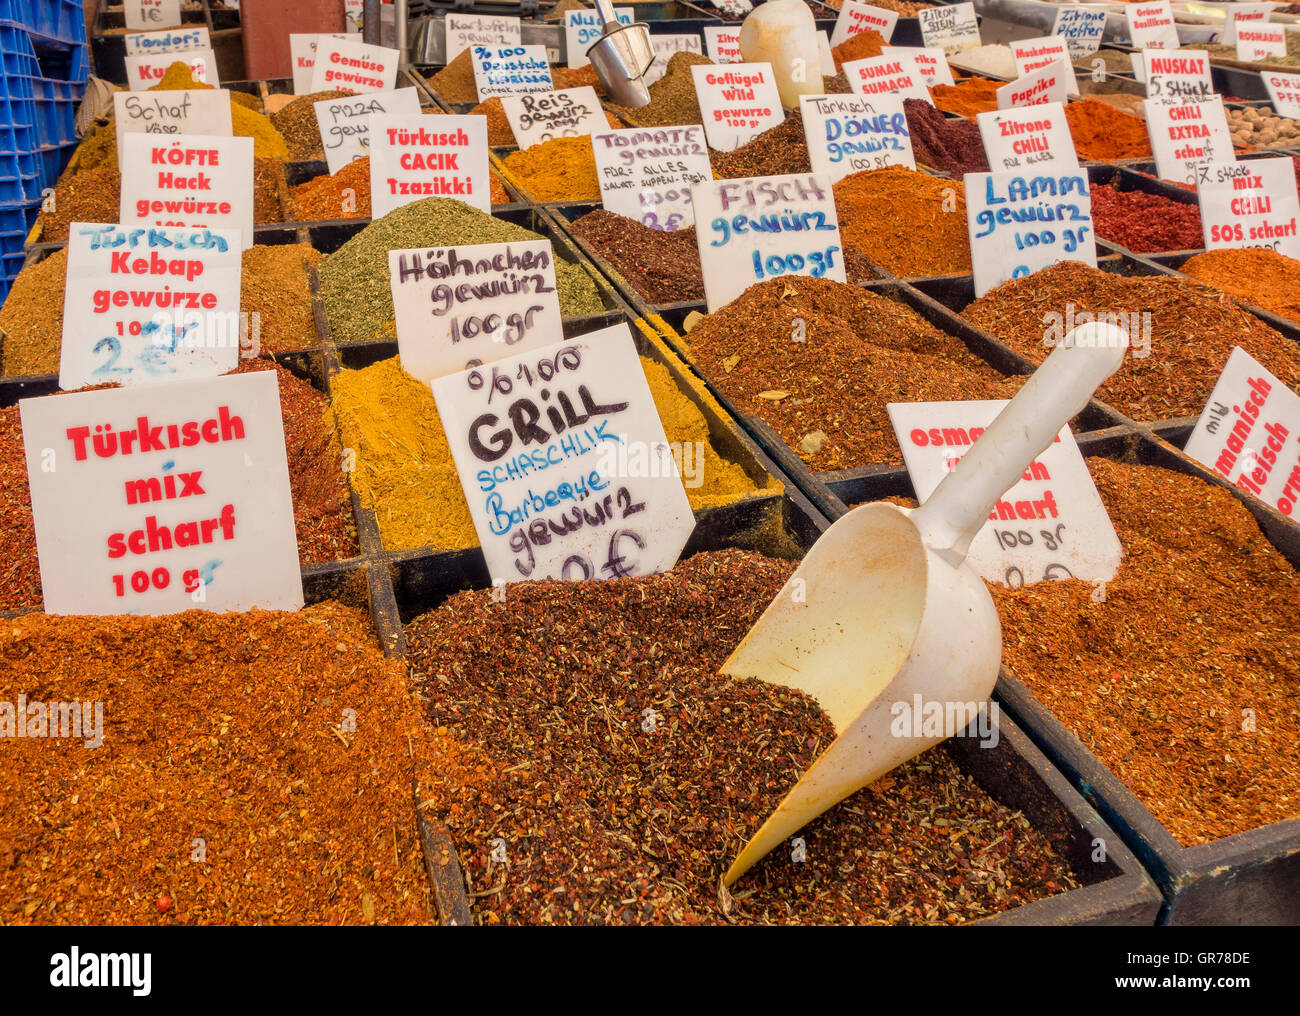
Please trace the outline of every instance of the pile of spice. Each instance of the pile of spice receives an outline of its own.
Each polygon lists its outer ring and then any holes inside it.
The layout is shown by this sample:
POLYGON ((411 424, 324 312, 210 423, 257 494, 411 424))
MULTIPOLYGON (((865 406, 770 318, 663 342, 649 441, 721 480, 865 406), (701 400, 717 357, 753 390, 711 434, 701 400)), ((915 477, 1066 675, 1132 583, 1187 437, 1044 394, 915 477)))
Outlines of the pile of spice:
POLYGON ((403 665, 382 656, 365 610, 328 601, 294 612, 216 613, 196 610, 169 616, 57 617, 31 613, 0 625, 0 699, 42 701, 52 695, 84 705, 83 738, 4 737, 0 782, 0 917, 6 925, 383 924, 428 923, 432 919, 425 867, 412 806, 412 785, 429 768, 454 761, 455 748, 428 728, 407 691, 403 665))
POLYGON ((280 132, 286 144, 288 159, 295 161, 324 160, 325 157, 314 103, 343 98, 355 94, 350 91, 328 90, 295 97, 278 111, 270 114, 270 122, 280 132))
POLYGON ((968 274, 972 271, 963 182, 933 176, 899 166, 853 173, 834 185, 833 191, 843 244, 856 248, 889 272, 906 277, 968 274))
POLYGON ((262 351, 272 353, 317 345, 319 341, 313 311, 308 268, 318 266, 325 256, 306 244, 254 245, 243 251, 241 279, 241 310, 257 317, 262 351))
POLYGON ((1078 66, 1087 68, 1091 70, 1096 61, 1101 61, 1105 70, 1110 73, 1131 76, 1133 72, 1132 53, 1106 48, 1101 49, 1077 62, 1078 66))
POLYGON ((996 94, 998 88, 1003 87, 1005 82, 973 77, 953 85, 935 85, 931 87, 934 104, 938 109, 966 117, 975 117, 978 113, 996 110, 998 106, 996 94))
POLYGON ((16 610, 41 606, 42 601, 41 585, 25 452, 22 435, 19 405, 15 404, 0 408, 0 610, 16 610))
POLYGON ((361 217, 369 218, 371 213, 370 165, 368 156, 354 160, 334 174, 323 174, 295 186, 289 194, 294 220, 301 222, 361 217))
POLYGON ((534 582, 512 585, 502 603, 482 591, 464 591, 405 627, 411 665, 428 701, 429 717, 485 760, 492 775, 463 793, 450 793, 445 817, 464 867, 478 924, 960 924, 1077 887, 1071 868, 1021 815, 996 802, 940 748, 925 753, 840 804, 798 832, 806 845, 806 863, 792 863, 788 850, 776 850, 721 894, 719 881, 737 852, 835 735, 833 726, 814 700, 798 691, 758 680, 725 678, 716 671, 792 572, 791 563, 740 550, 696 554, 665 574, 583 583, 534 582), (491 855, 502 840, 507 864, 491 855))
POLYGON ((1300 262, 1272 250, 1263 248, 1210 250, 1189 259, 1178 270, 1204 284, 1226 292, 1246 303, 1255 305, 1292 321, 1300 322, 1300 262))
MULTIPOLYGON (((384 547, 392 551, 428 547, 446 551, 478 547, 478 540, 431 389, 404 372, 396 356, 362 369, 344 369, 331 379, 333 410, 345 445, 357 453, 352 481, 363 507, 375 514, 384 547)), ((699 472, 703 485, 686 488, 690 504, 697 510, 723 505, 755 494, 756 488, 741 466, 721 457, 709 442, 707 422, 664 367, 642 357, 642 363, 669 442, 704 442, 699 472)))
POLYGON ((934 105, 919 99, 904 99, 904 107, 914 157, 918 163, 959 177, 967 173, 988 172, 990 168, 978 126, 973 120, 945 117, 934 105))
POLYGON ((1300 715, 1295 705, 1300 682, 1300 575, 1263 535, 1253 517, 1230 492, 1192 476, 1153 467, 1090 458, 1089 467, 1124 549, 1124 561, 1099 600, 1092 585, 1076 581, 1044 582, 1018 589, 992 588, 1002 618, 1004 663, 1145 805, 1185 848, 1300 816, 1300 715), (1258 719, 1247 731, 1243 729, 1244 706, 1258 719), (1236 607, 1225 609, 1224 594, 1230 594, 1236 607))
POLYGON ((600 201, 601 194, 590 136, 584 135, 577 137, 558 137, 509 154, 503 161, 504 170, 535 200, 542 202, 600 201))
POLYGON ((1169 276, 1125 277, 1066 260, 1028 276, 1006 282, 964 309, 963 318, 1003 340, 1035 364, 1044 360, 1067 320, 1079 320, 1082 315, 1116 315, 1129 333, 1133 352, 1150 355, 1129 355, 1121 369, 1099 387, 1096 396, 1136 420, 1155 420, 1199 415, 1234 346, 1241 346, 1292 389, 1300 389, 1300 354, 1295 343, 1274 331, 1222 292, 1169 276))
POLYGON ((24 268, 15 279, 9 294, 0 309, 0 376, 20 376, 56 373, 59 368, 67 260, 66 248, 55 251, 42 260, 24 268))
POLYGON ((284 164, 280 159, 254 158, 254 225, 280 223, 284 221, 284 211, 281 199, 281 188, 285 181, 284 164))
POLYGON ((54 191, 52 208, 41 213, 38 220, 40 241, 68 241, 70 222, 115 223, 120 220, 120 175, 115 164, 100 164, 96 168, 70 174, 57 184, 54 191))
POLYGON ((1139 253, 1197 249, 1203 246, 1202 224, 1198 205, 1194 202, 1180 202, 1165 196, 1138 190, 1120 190, 1109 184, 1093 184, 1090 188, 1093 222, 1098 237, 1139 253))
POLYGON ((1089 161, 1110 162, 1118 159, 1151 158, 1152 154, 1145 121, 1139 117, 1123 112, 1112 105, 1094 98, 1085 98, 1065 104, 1065 114, 1078 157, 1089 161))
POLYGON ((1244 148, 1274 145, 1285 147, 1300 144, 1300 121, 1275 115, 1270 108, 1261 109, 1255 106, 1230 107, 1225 110, 1229 129, 1234 146, 1244 148))
POLYGON ((449 63, 426 79, 427 83, 439 97, 448 102, 459 103, 475 103, 479 102, 471 52, 468 48, 459 54, 449 63))
MULTIPOLYGON (((231 98, 232 132, 234 137, 249 137, 254 140, 254 157, 285 160, 289 157, 286 142, 269 118, 247 105, 243 93, 227 91, 231 98)), ((207 89, 216 87, 196 80, 187 65, 177 60, 169 68, 159 83, 151 87, 149 91, 207 89)))
POLYGON ((817 472, 874 464, 900 464, 901 457, 885 407, 888 402, 1010 398, 1019 387, 971 353, 961 341, 936 329, 904 304, 850 285, 807 277, 785 277, 753 285, 731 303, 700 320, 687 335, 691 359, 740 412, 757 416, 770 426, 817 472))
POLYGON ((952 65, 1001 78, 1014 79, 1018 77, 1014 56, 1010 47, 1000 44, 988 44, 963 50, 950 56, 948 61, 952 65))
MULTIPOLYGON (((538 240, 538 234, 487 214, 454 199, 432 197, 409 203, 370 223, 322 263, 318 270, 322 295, 335 341, 343 343, 369 341, 393 337, 393 312, 388 256, 389 250, 538 240)), ((593 279, 580 264, 555 259, 557 291, 563 316, 576 317, 600 313, 605 309, 593 279)))
MULTIPOLYGON (((879 0, 871 5, 884 9, 891 10, 906 18, 915 17, 919 11, 934 8, 936 4, 920 2, 911 2, 911 0, 879 0)), ((823 4, 836 10, 841 10, 843 0, 818 0, 823 4)))
POLYGON ((701 124, 703 120, 697 98, 691 69, 692 65, 712 63, 704 55, 682 50, 670 56, 663 78, 649 86, 650 103, 637 109, 610 103, 610 108, 632 125, 645 127, 701 124))
POLYGON ((553 8, 543 16, 543 21, 562 21, 567 11, 581 11, 591 9, 590 5, 580 0, 560 0, 553 8))
POLYGON ((836 73, 842 72, 843 63, 881 56, 883 47, 888 44, 881 34, 869 29, 855 34, 831 49, 836 73))
POLYGON ((728 179, 803 173, 812 172, 801 113, 794 109, 776 126, 762 133, 744 145, 729 152, 710 151, 710 161, 716 178, 728 179))

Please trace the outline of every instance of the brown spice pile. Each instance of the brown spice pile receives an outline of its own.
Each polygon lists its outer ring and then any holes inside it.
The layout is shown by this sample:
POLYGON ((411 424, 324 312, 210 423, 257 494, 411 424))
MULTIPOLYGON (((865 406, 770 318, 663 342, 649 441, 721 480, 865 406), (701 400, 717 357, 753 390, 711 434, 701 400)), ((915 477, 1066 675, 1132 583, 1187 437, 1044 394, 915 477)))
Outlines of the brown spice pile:
POLYGON ((1071 307, 1076 320, 1083 314, 1120 314, 1128 325, 1135 352, 1149 340, 1150 356, 1129 356, 1119 371, 1099 387, 1097 397, 1136 420, 1154 420, 1199 415, 1234 346, 1241 346, 1294 390, 1300 389, 1300 353, 1296 345, 1238 306, 1228 294, 1168 276, 1123 277, 1074 262, 1061 262, 1025 278, 1008 281, 969 305, 961 314, 972 324, 1004 340, 1023 356, 1038 364, 1049 354, 1050 321, 1064 322, 1071 307))
POLYGON ((254 158, 254 224, 265 224, 280 223, 284 221, 284 211, 281 199, 281 185, 284 180, 284 162, 278 159, 254 158))
POLYGON ((1123 564, 1098 601, 1090 584, 1074 581, 1041 583, 1015 590, 992 587, 1002 617, 1004 662, 1062 722, 1126 784, 1185 847, 1300 816, 1300 761, 1294 748, 1300 737, 1300 576, 1261 533, 1255 520, 1230 492, 1195 478, 1157 468, 1090 458, 1089 466, 1125 551, 1123 564), (1254 717, 1254 730, 1243 729, 1246 716, 1254 717))
POLYGON ((969 352, 960 341, 936 329, 906 305, 843 283, 806 277, 784 277, 753 285, 732 303, 702 319, 686 336, 692 361, 742 413, 759 416, 817 472, 875 464, 901 464, 901 456, 885 407, 888 402, 1011 398, 1019 387, 969 352))
POLYGON ((53 194, 54 208, 42 213, 39 219, 41 241, 68 241, 70 223, 74 221, 93 223, 117 223, 120 218, 120 174, 115 165, 103 165, 96 168, 72 174, 58 183, 53 194))
POLYGON ((841 72, 843 63, 881 56, 883 47, 888 44, 881 34, 871 29, 855 34, 831 50, 836 71, 841 72))
POLYGON ((0 610, 15 610, 41 605, 41 586, 35 542, 35 536, 19 409, 17 404, 0 408, 0 610))
POLYGON ((974 117, 979 113, 998 109, 996 91, 1006 83, 982 78, 971 78, 954 85, 935 85, 931 87, 931 93, 936 107, 941 110, 967 117, 974 117))
POLYGON ((422 722, 406 688, 402 665, 381 656, 366 612, 329 601, 297 612, 259 611, 225 614, 192 611, 165 617, 57 617, 33 614, 0 624, 0 698, 102 703, 102 747, 86 747, 85 740, 5 737, 0 742, 0 917, 5 924, 405 924, 431 921, 431 902, 413 808, 413 780, 455 752, 422 722))
POLYGON ((696 94, 691 66, 699 64, 711 64, 707 57, 687 50, 672 54, 667 64, 664 77, 649 87, 650 103, 637 109, 610 103, 609 107, 631 124, 644 127, 702 124, 702 115, 696 94))
POLYGON ((58 371, 61 347, 67 252, 65 248, 56 251, 37 263, 29 265, 20 272, 0 310, 0 376, 47 375, 58 371))
POLYGON ((312 307, 308 266, 315 267, 326 257, 306 244, 255 245, 242 252, 241 307, 246 313, 259 315, 261 350, 271 353, 317 345, 319 341, 312 307))
POLYGON ((551 70, 553 85, 556 90, 586 86, 592 86, 598 96, 603 96, 605 92, 603 84, 599 80, 595 72, 595 68, 590 64, 584 67, 573 69, 563 66, 552 66, 551 70))
POLYGON ((812 172, 801 114, 798 110, 794 110, 778 125, 762 133, 746 144, 730 152, 710 151, 710 160, 716 178, 728 179, 812 172))
POLYGON ((1272 250, 1257 248, 1211 250, 1191 257, 1178 270, 1200 282, 1226 292, 1244 302, 1258 306, 1290 320, 1300 322, 1300 262, 1272 250))
POLYGON ((336 173, 318 176, 296 186, 290 191, 295 221, 303 222, 371 216, 370 164, 368 156, 354 160, 336 173))
POLYGON ((271 122, 284 138, 290 161, 323 160, 325 157, 314 106, 318 102, 346 97, 354 93, 349 91, 327 90, 296 97, 281 109, 269 115, 271 122))
POLYGON ((449 797, 446 818, 467 873, 476 919, 480 924, 962 923, 1075 887, 1068 866, 1022 816, 993 801, 940 749, 924 754, 804 828, 807 863, 792 863, 787 849, 775 851, 738 882, 728 909, 719 900, 719 881, 733 856, 831 738, 834 730, 813 699, 762 681, 725 679, 715 672, 791 573, 791 564, 736 550, 695 555, 664 575, 583 583, 536 582, 511 585, 501 604, 482 591, 462 592, 406 627, 411 664, 430 702, 430 718, 487 759, 495 772, 481 784, 449 797), (491 860, 498 840, 507 863, 491 860))
POLYGON ((968 274, 972 271, 963 182, 939 178, 900 166, 892 166, 880 169, 862 171, 843 178, 833 188, 841 236, 845 244, 855 247, 888 271, 903 277, 968 274))
POLYGON ((461 103, 478 103, 478 96, 471 51, 467 49, 459 54, 447 65, 426 79, 427 83, 439 97, 448 102, 461 103))

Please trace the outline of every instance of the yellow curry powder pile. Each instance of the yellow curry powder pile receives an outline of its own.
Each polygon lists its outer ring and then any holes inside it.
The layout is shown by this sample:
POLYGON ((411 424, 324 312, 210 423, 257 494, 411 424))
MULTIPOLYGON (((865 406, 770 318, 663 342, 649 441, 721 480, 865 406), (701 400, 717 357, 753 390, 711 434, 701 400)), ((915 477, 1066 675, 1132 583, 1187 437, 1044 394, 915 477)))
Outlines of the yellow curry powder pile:
POLYGON ((510 154, 504 158, 504 167, 535 200, 545 202, 576 201, 600 201, 601 194, 590 136, 575 137, 559 137, 510 154))

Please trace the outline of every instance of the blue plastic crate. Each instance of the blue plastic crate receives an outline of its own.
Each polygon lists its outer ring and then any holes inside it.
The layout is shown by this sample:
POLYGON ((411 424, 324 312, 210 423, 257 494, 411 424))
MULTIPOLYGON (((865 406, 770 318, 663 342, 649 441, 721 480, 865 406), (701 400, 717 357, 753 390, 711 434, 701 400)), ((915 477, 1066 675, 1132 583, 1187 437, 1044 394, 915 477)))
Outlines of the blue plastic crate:
POLYGON ((66 144, 46 147, 36 151, 36 197, 40 197, 44 188, 53 188, 67 164, 76 145, 76 141, 66 144))
POLYGON ((29 153, 38 147, 33 122, 35 118, 33 103, 29 100, 0 98, 0 156, 10 154, 29 153))
POLYGON ((40 194, 38 159, 35 153, 0 154, 0 206, 9 206, 35 200, 40 194))
POLYGON ((0 236, 5 244, 9 245, 13 237, 18 237, 18 249, 22 248, 39 212, 38 206, 30 204, 18 207, 10 207, 0 204, 0 236))
POLYGON ((11 21, 47 38, 67 42, 85 42, 85 26, 82 0, 0 0, 0 21, 11 21))
POLYGON ((41 147, 69 144, 76 141, 75 124, 76 108, 80 98, 78 87, 72 83, 39 78, 33 80, 33 97, 36 137, 41 147))

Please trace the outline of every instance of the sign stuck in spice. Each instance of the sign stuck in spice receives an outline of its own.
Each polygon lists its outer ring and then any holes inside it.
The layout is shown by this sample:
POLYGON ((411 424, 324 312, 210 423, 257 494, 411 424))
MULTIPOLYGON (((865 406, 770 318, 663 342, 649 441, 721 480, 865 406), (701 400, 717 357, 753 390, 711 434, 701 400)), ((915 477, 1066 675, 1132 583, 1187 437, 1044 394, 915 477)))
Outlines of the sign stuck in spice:
MULTIPOLYGON (((600 39, 603 31, 603 20, 596 10, 569 10, 564 13, 564 35, 567 58, 567 66, 571 69, 577 69, 588 66, 590 62, 586 51, 600 39)), ((630 26, 634 20, 634 9, 629 7, 613 7, 613 12, 618 23, 630 26)))
POLYGON ((414 86, 390 91, 373 92, 338 99, 322 100, 313 105, 329 172, 334 175, 353 160, 369 155, 371 118, 376 115, 416 116, 420 114, 419 97, 414 86))
POLYGON ((319 37, 311 79, 311 91, 348 90, 355 92, 389 91, 394 88, 400 55, 397 50, 360 42, 351 34, 340 40, 329 35, 319 37))
POLYGON ((515 17, 455 13, 449 10, 445 17, 445 63, 450 63, 462 52, 475 46, 517 46, 521 40, 521 18, 515 17))
POLYGON ((1205 246, 1210 249, 1235 248, 1268 248, 1294 259, 1300 258, 1300 236, 1297 232, 1300 210, 1294 164, 1289 156, 1226 163, 1212 162, 1201 167, 1198 176, 1198 192, 1205 246))
POLYGON ((346 34, 291 33, 289 37, 294 94, 301 95, 310 93, 314 71, 316 52, 321 39, 346 40, 350 37, 346 34))
POLYGON ((181 52, 207 49, 211 49, 210 34, 205 26, 187 26, 187 27, 161 31, 132 33, 124 36, 125 48, 125 55, 129 56, 181 52))
POLYGON ((372 213, 376 219, 398 207, 431 196, 454 198, 487 213, 491 211, 486 118, 473 115, 453 115, 439 116, 378 114, 370 117, 371 156, 370 165, 372 213))
POLYGON ((842 63, 842 69, 853 93, 870 97, 892 94, 902 99, 920 99, 934 105, 925 77, 912 56, 895 54, 842 63))
POLYGON ((1061 102, 1052 102, 1025 107, 979 113, 976 118, 990 167, 996 172, 1058 170, 1078 170, 1078 160, 1061 102))
POLYGON ((926 84, 930 87, 941 85, 953 86, 955 84, 949 64, 942 50, 936 47, 906 47, 882 46, 881 55, 886 57, 897 55, 909 57, 914 61, 926 84))
POLYGON ((535 93, 502 97, 502 106, 519 148, 525 149, 558 137, 579 137, 607 127, 608 123, 594 88, 589 85, 546 93, 535 93))
POLYGON ((966 2, 945 6, 940 6, 919 10, 917 16, 920 32, 926 46, 941 48, 945 54, 950 56, 964 50, 981 46, 981 40, 977 16, 972 2, 966 2))
POLYGON ((508 47, 494 47, 474 46, 471 50, 478 100, 483 101, 491 97, 529 93, 554 91, 553 84, 545 45, 521 45, 508 47))
POLYGON ((1196 184, 1200 177, 1199 168, 1216 161, 1235 161, 1232 141, 1221 96, 1216 95, 1206 101, 1167 103, 1162 100, 1148 99, 1143 102, 1149 135, 1159 176, 1165 179, 1196 184))
POLYGON ((833 184, 853 173, 893 165, 916 169, 909 129, 901 100, 898 96, 800 95, 800 108, 812 171, 828 178, 833 184))
POLYGON ((712 178, 707 146, 702 125, 649 129, 638 128, 600 132, 592 134, 592 144, 604 208, 654 229, 674 230, 694 224, 691 188, 694 183, 712 178))
POLYGON ((881 35, 887 43, 892 38, 899 15, 896 11, 875 7, 857 0, 843 0, 830 41, 833 48, 846 41, 852 36, 867 31, 873 31, 881 35))
POLYGON ((710 65, 692 65, 691 69, 709 146, 717 151, 730 152, 784 120, 784 113, 771 65, 767 63, 736 63, 721 69, 710 65))
POLYGON ((176 62, 182 62, 187 66, 196 81, 215 86, 219 84, 219 80, 215 55, 211 49, 191 49, 176 53, 147 53, 136 55, 129 55, 124 58, 125 72, 129 90, 137 91, 149 89, 160 82, 169 67, 176 62))
POLYGON ((227 92, 220 89, 194 89, 144 93, 118 91, 114 96, 114 118, 119 139, 126 134, 195 134, 228 137, 233 135, 231 105, 227 92))

